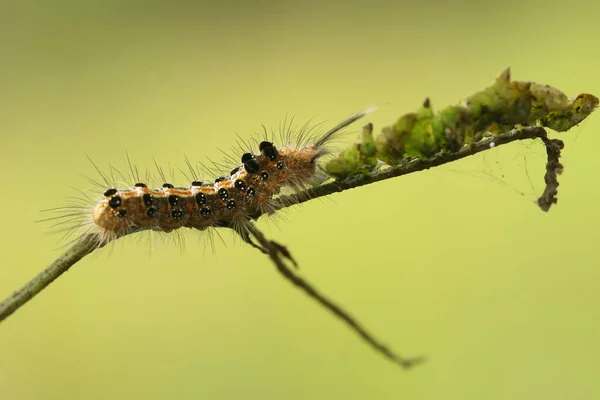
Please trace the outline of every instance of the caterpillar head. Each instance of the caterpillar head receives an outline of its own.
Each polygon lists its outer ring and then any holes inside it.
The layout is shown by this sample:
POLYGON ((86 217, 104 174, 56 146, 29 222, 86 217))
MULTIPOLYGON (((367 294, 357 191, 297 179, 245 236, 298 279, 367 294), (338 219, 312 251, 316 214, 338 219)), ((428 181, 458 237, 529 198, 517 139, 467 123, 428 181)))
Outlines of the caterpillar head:
POLYGON ((256 155, 250 153, 246 153, 241 157, 242 165, 241 171, 244 172, 244 178, 251 185, 258 188, 261 193, 268 197, 279 192, 280 186, 300 187, 309 182, 314 175, 316 170, 316 161, 319 156, 319 150, 316 146, 311 145, 300 148, 286 146, 278 148, 272 143, 267 141, 262 141, 259 145, 260 154, 256 155))
POLYGON ((354 122, 377 109, 375 106, 364 110, 348 118, 332 128, 322 135, 309 141, 307 145, 285 146, 278 148, 271 142, 263 141, 259 144, 260 155, 255 156, 249 153, 244 154, 241 159, 245 171, 249 173, 249 179, 257 182, 264 177, 268 177, 269 181, 263 180, 261 187, 267 186, 266 193, 272 194, 278 192, 280 186, 286 186, 296 188, 300 188, 312 182, 317 174, 319 158, 330 153, 331 149, 327 147, 340 131, 354 122))

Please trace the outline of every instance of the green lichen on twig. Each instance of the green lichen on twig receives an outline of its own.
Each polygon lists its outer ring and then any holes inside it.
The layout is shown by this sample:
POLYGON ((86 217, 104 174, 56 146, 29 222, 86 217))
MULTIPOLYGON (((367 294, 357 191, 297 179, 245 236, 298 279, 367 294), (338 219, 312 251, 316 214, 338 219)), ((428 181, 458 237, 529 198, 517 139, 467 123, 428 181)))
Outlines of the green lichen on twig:
POLYGON ((506 69, 491 86, 467 98, 464 105, 449 106, 435 113, 428 98, 417 111, 403 115, 392 125, 384 127, 379 135, 374 139, 372 127, 368 126, 363 129, 357 142, 325 165, 325 171, 339 179, 343 179, 351 175, 364 174, 374 170, 383 162, 393 167, 403 162, 406 158, 415 157, 423 159, 433 156, 438 153, 455 153, 464 147, 478 142, 486 135, 497 136, 517 128, 539 126, 562 132, 567 131, 578 124, 591 114, 598 105, 598 98, 590 94, 583 93, 569 100, 565 94, 550 86, 533 82, 511 81, 510 70, 506 69))

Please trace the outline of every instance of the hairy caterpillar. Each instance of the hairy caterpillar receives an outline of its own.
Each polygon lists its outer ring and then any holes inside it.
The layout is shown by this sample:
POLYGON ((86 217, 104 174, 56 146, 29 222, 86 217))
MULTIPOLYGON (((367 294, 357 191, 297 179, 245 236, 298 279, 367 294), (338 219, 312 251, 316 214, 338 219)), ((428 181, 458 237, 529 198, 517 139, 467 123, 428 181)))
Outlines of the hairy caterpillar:
POLYGON ((584 93, 569 100, 565 94, 551 86, 533 82, 511 81, 510 70, 506 69, 496 80, 493 85, 469 97, 464 105, 449 106, 436 113, 432 109, 430 100, 426 99, 417 112, 407 114, 399 118, 394 125, 385 127, 377 138, 373 136, 372 127, 365 127, 357 143, 326 164, 324 169, 331 175, 341 179, 350 175, 370 172, 380 165, 380 160, 393 167, 406 157, 428 158, 439 152, 455 152, 464 146, 477 142, 486 134, 491 135, 505 133, 516 127, 524 127, 537 125, 560 132, 567 131, 588 117, 598 107, 599 99, 593 95, 584 93))
MULTIPOLYGON (((269 139, 266 128, 261 142, 256 141, 258 154, 247 152, 240 156, 241 165, 235 166, 228 174, 209 181, 194 179, 188 187, 177 187, 165 181, 160 188, 150 188, 147 183, 138 181, 130 188, 119 189, 96 167, 104 181, 103 197, 96 202, 86 194, 88 206, 75 205, 51 210, 62 214, 52 219, 62 220, 57 225, 68 224, 67 231, 93 243, 95 247, 101 247, 118 238, 134 232, 151 230, 168 233, 180 228, 189 228, 201 231, 215 227, 231 227, 248 243, 255 246, 249 237, 248 222, 255 213, 271 213, 276 210, 273 201, 283 188, 298 192, 312 185, 321 171, 318 165, 318 160, 330 152, 328 146, 344 128, 376 109, 372 106, 348 118, 320 136, 306 124, 294 135, 294 144, 284 144, 279 148, 272 142, 274 134, 269 139)), ((283 140, 290 143, 292 134, 291 127, 287 127, 283 140)), ((130 165, 133 178, 139 180, 139 176, 130 165)), ((164 182, 164 174, 158 168, 164 182)))

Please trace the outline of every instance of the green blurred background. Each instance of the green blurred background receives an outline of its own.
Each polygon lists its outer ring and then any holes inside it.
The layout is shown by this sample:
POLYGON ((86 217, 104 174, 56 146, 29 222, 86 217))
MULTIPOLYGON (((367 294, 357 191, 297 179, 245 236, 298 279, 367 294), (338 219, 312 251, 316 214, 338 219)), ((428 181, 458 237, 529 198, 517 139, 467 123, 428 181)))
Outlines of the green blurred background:
MULTIPOLYGON (((225 233, 213 251, 190 235, 185 252, 168 244, 153 250, 133 236, 86 258, 0 326, 0 398, 11 399, 587 399, 600 397, 600 290, 598 266, 600 114, 562 136, 566 143, 558 205, 545 214, 532 203, 542 190, 545 153, 540 143, 516 143, 446 166, 339 194, 289 210, 278 225, 260 221, 268 235, 289 246, 307 278, 359 318, 375 334, 403 355, 427 355, 429 363, 406 373, 376 354, 341 323, 282 279, 266 257, 225 233)), ((91 186, 83 176, 96 176, 86 154, 103 166, 127 167, 125 150, 143 170, 155 157, 162 166, 184 167, 184 154, 197 161, 222 158, 217 148, 230 149, 237 133, 249 138, 262 124, 276 126, 288 114, 334 123, 368 105, 381 104, 383 109, 367 117, 378 129, 416 107, 429 95, 437 110, 489 85, 505 66, 511 66, 514 79, 550 83, 572 96, 584 91, 600 95, 599 3, 531 1, 480 2, 250 1, 201 2, 183 1, 20 1, 0 4, 0 165, 4 183, 0 278, 0 298, 9 295, 58 256, 56 236, 45 234, 38 210, 64 205, 65 198, 91 186)))

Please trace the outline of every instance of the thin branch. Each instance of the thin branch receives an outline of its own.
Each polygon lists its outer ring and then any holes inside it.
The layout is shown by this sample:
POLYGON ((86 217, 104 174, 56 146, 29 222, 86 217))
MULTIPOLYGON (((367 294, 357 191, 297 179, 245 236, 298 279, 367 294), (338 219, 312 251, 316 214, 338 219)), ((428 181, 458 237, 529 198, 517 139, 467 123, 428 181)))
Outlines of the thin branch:
POLYGON ((410 358, 405 358, 397 354, 384 345, 371 334, 354 318, 345 311, 339 306, 319 292, 308 282, 299 276, 291 269, 286 265, 281 256, 289 259, 295 264, 288 251, 285 247, 273 241, 267 239, 259 229, 251 222, 250 225, 250 232, 263 248, 266 249, 267 253, 281 274, 294 285, 327 309, 332 312, 335 316, 343 321, 365 341, 369 344, 378 352, 395 363, 405 368, 410 368, 424 361, 424 357, 410 358))
MULTIPOLYGON (((547 185, 538 202, 543 211, 548 211, 551 205, 556 203, 556 195, 558 184, 556 175, 562 171, 562 166, 558 161, 563 144, 559 139, 548 139, 545 130, 539 127, 529 127, 522 129, 516 129, 504 134, 492 138, 488 138, 464 148, 456 153, 440 154, 425 160, 408 160, 398 166, 369 174, 349 178, 343 181, 337 181, 322 185, 294 195, 284 196, 279 199, 279 209, 334 193, 403 175, 427 169, 460 159, 488 149, 493 146, 501 145, 519 140, 540 138, 546 146, 548 157, 545 179, 547 185)), ((0 323, 41 291, 78 261, 97 248, 92 241, 84 237, 27 284, 0 303, 0 323)), ((284 275, 296 284, 303 281, 294 275, 284 275)), ((288 270, 276 264, 282 274, 288 270)), ((258 218, 261 214, 256 214, 252 218, 258 218)), ((351 321, 345 321, 352 325, 351 321)))
POLYGON ((559 185, 558 179, 558 175, 562 173, 563 169, 563 165, 559 161, 561 155, 561 151, 564 147, 564 143, 560 140, 556 139, 550 139, 545 136, 541 137, 546 147, 547 155, 546 173, 544 177, 546 185, 543 193, 537 202, 543 211, 548 211, 552 204, 557 204, 557 189, 559 185))
POLYGON ((13 294, 0 303, 0 322, 8 317, 45 288, 56 279, 64 273, 69 270, 70 267, 97 248, 93 241, 82 239, 60 256, 49 266, 21 288, 13 293, 13 294))

